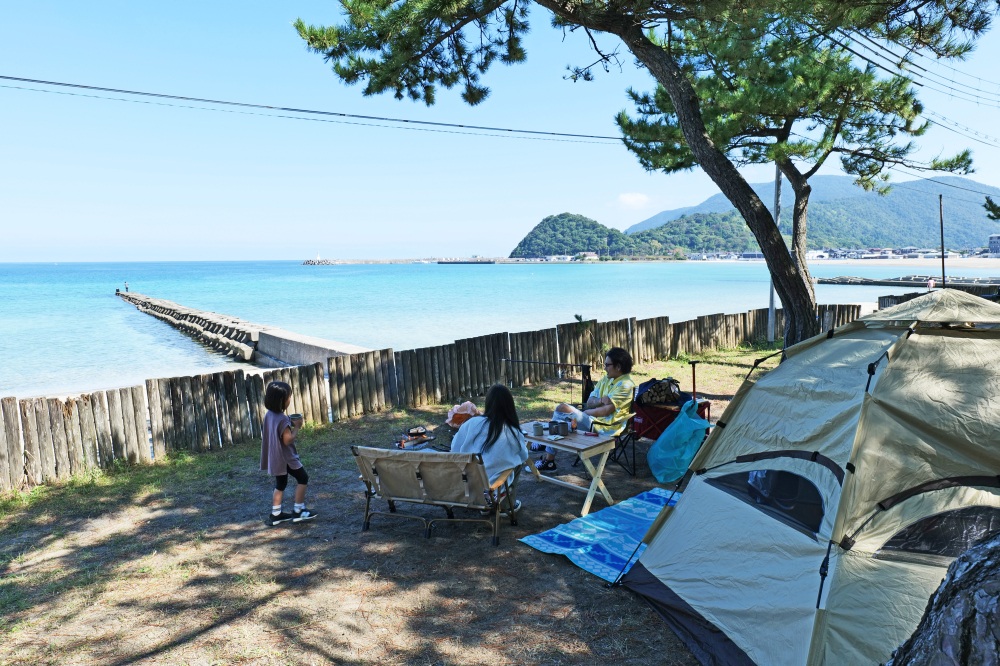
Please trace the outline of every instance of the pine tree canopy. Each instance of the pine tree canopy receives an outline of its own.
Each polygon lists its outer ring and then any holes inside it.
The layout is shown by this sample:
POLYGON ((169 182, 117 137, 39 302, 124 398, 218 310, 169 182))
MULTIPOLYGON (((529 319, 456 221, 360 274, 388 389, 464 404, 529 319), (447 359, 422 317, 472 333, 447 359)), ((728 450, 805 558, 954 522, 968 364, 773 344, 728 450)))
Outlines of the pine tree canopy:
POLYGON ((987 213, 988 220, 1000 221, 1000 204, 995 203, 991 197, 987 196, 985 200, 984 207, 987 213))
MULTIPOLYGON (((651 95, 635 94, 639 118, 619 118, 630 146, 648 168, 670 171, 700 166, 736 208, 761 248, 785 312, 787 345, 816 333, 815 299, 805 260, 805 215, 810 171, 832 153, 839 153, 846 168, 865 187, 880 188, 885 166, 906 161, 913 148, 895 138, 921 134, 920 109, 904 75, 914 56, 922 52, 941 58, 959 58, 970 50, 976 37, 990 26, 999 0, 719 0, 370 0, 339 0, 347 19, 339 26, 312 26, 299 19, 294 26, 309 48, 331 62, 335 74, 347 84, 364 83, 363 94, 389 93, 433 104, 438 87, 461 87, 463 100, 475 106, 490 94, 482 78, 494 63, 515 64, 527 60, 522 40, 529 29, 529 10, 534 4, 548 11, 550 23, 567 31, 582 30, 590 37, 598 58, 595 64, 570 67, 575 80, 591 79, 594 65, 615 61, 618 55, 600 51, 592 33, 614 35, 661 88, 651 95), (741 164, 775 159, 796 190, 795 225, 790 249, 770 212, 736 168, 741 164), (885 76, 860 63, 846 45, 855 40, 871 40, 895 55, 900 76, 885 76)), ((961 171, 968 168, 968 154, 961 153, 930 167, 961 171)))

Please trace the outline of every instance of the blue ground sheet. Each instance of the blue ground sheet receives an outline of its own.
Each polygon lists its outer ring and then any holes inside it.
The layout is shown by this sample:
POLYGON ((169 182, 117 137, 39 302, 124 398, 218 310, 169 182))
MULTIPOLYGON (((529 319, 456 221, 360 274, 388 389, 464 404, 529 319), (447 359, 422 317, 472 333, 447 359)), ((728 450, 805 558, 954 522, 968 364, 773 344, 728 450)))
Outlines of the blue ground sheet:
POLYGON ((581 568, 609 582, 614 581, 627 563, 629 569, 645 548, 645 544, 640 545, 641 540, 663 507, 669 504, 673 506, 682 494, 658 488, 653 488, 638 495, 601 510, 538 534, 526 536, 519 541, 543 552, 564 555, 581 568))

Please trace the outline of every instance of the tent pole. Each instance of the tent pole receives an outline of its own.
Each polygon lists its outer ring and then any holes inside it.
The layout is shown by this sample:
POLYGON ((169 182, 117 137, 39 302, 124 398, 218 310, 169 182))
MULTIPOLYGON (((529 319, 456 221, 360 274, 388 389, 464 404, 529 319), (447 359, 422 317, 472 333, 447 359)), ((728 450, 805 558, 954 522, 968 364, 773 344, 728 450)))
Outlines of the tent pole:
POLYGON ((943 224, 943 195, 939 194, 939 215, 940 227, 941 249, 942 282, 942 288, 946 288, 945 256, 945 248, 943 224))

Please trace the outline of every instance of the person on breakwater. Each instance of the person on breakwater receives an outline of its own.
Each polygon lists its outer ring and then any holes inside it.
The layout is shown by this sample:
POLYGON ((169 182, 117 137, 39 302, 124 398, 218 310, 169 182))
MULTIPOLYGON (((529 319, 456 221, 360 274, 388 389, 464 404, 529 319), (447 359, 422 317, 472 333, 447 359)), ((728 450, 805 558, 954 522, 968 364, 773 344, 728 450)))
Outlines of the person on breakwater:
MULTIPOLYGON (((554 419, 570 420, 574 424, 574 428, 584 432, 595 432, 606 435, 617 435, 623 430, 629 417, 635 385, 629 374, 633 366, 633 359, 627 350, 616 347, 608 350, 605 359, 605 375, 596 385, 583 409, 564 403, 558 405, 553 414, 554 419)), ((545 452, 534 464, 541 471, 554 471, 557 467, 555 460, 556 449, 552 447, 544 447, 532 441, 532 450, 537 451, 544 448, 545 452)))
POLYGON ((275 484, 272 496, 272 509, 264 523, 271 526, 290 521, 295 523, 312 520, 318 515, 305 507, 305 498, 309 477, 299 458, 295 444, 301 422, 293 422, 285 412, 291 402, 291 388, 286 382, 269 382, 265 392, 264 403, 267 409, 262 428, 262 443, 260 469, 275 477, 275 484), (289 513, 282 510, 283 497, 289 474, 298 481, 295 489, 293 512, 289 513))
POLYGON ((127 293, 129 292, 129 288, 128 283, 127 281, 124 282, 125 292, 127 293))
MULTIPOLYGON (((472 417, 462 424, 452 440, 450 451, 458 453, 480 453, 491 484, 496 482, 502 472, 514 468, 514 473, 508 484, 511 502, 516 513, 522 504, 516 498, 516 487, 521 470, 528 457, 526 442, 520 428, 520 423, 511 392, 506 386, 495 384, 487 392, 485 399, 484 415, 472 417)), ((505 512, 502 504, 499 510, 505 512)))

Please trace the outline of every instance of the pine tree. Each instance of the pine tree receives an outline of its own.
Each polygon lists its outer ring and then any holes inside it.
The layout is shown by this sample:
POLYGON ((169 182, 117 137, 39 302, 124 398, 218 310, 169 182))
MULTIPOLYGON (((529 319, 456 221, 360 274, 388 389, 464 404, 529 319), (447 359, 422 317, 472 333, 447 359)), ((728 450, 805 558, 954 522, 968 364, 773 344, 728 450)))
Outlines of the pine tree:
MULTIPOLYGON (((815 304, 808 275, 799 268, 768 209, 750 187, 724 148, 716 145, 705 121, 713 100, 703 98, 684 63, 670 47, 675 25, 702 24, 721 31, 726 23, 754 28, 764 15, 773 14, 791 20, 804 44, 827 45, 838 29, 900 46, 904 62, 922 50, 940 58, 959 57, 971 49, 970 41, 989 27, 996 9, 996 0, 892 0, 876 3, 866 0, 740 0, 615 0, 435 0, 339 0, 348 18, 340 27, 311 26, 299 19, 294 26, 310 48, 332 62, 335 74, 348 84, 364 82, 364 95, 388 92, 433 104, 438 85, 448 89, 461 85, 463 99, 474 106, 490 94, 481 77, 497 61, 510 65, 527 59, 522 40, 529 29, 529 8, 533 3, 551 12, 551 22, 559 28, 616 35, 640 65, 647 69, 670 99, 678 127, 694 164, 699 165, 741 214, 759 244, 785 312, 785 344, 801 341, 816 331, 815 304)), ((570 70, 577 79, 591 78, 591 67, 577 67, 570 70)), ((598 62, 611 62, 618 56, 598 50, 598 62)), ((760 100, 764 108, 776 108, 772 100, 760 100)), ((736 79, 736 85, 747 85, 747 80, 736 79)))

